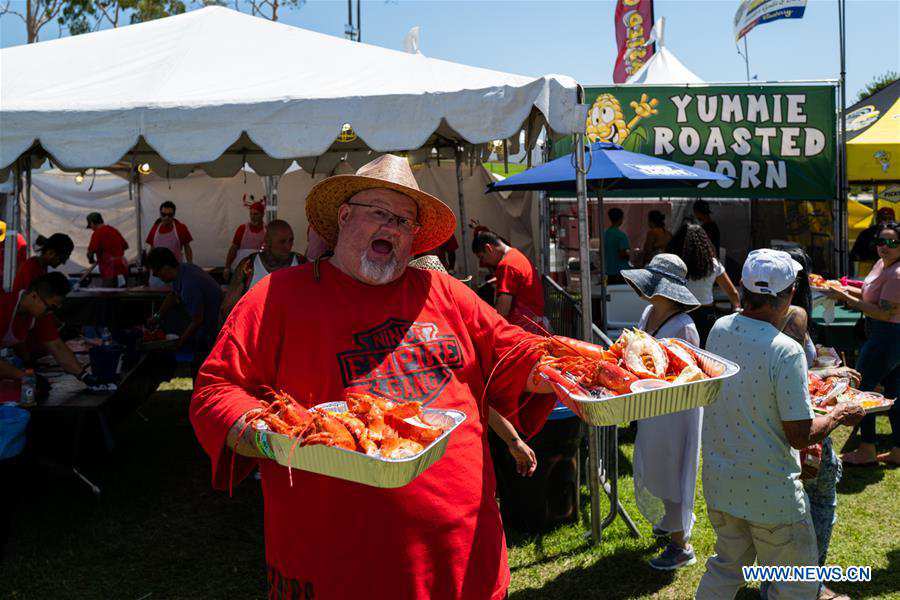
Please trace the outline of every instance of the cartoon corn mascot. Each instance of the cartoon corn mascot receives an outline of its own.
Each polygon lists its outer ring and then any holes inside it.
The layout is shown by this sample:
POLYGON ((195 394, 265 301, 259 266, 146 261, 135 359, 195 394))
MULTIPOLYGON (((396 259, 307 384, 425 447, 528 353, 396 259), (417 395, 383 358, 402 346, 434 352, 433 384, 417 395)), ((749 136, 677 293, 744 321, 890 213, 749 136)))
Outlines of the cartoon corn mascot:
POLYGON ((605 93, 599 95, 590 109, 586 123, 586 136, 590 142, 602 141, 622 144, 629 135, 636 124, 642 119, 658 113, 655 107, 659 104, 657 99, 648 100, 647 94, 641 94, 640 101, 631 101, 630 106, 635 110, 635 116, 626 124, 621 106, 617 98, 611 94, 605 93))

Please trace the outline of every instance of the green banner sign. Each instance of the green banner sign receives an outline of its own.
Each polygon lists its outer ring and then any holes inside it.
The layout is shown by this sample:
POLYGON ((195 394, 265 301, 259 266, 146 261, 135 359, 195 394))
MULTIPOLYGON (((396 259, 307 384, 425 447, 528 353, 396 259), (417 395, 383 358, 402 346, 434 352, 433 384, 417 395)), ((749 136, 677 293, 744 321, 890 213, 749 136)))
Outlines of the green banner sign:
MULTIPOLYGON (((586 88, 586 101, 590 106, 586 126, 586 140, 616 142, 631 151, 665 158, 677 162, 705 168, 734 177, 732 182, 710 184, 693 193, 700 196, 805 199, 830 199, 836 195, 836 114, 834 85, 714 85, 699 87, 669 86, 617 86, 586 88)), ((619 191, 608 196, 631 196, 690 195, 681 189, 649 192, 619 191)), ((570 140, 567 148, 558 146, 558 151, 569 152, 570 140)))

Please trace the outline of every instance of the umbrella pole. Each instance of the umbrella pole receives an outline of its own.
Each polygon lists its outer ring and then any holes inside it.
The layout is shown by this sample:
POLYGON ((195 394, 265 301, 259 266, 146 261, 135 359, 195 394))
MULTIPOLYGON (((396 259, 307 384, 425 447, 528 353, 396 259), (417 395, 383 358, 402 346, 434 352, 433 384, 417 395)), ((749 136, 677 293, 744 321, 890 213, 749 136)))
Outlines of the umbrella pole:
POLYGON ((462 253, 462 261, 463 275, 467 276, 475 273, 470 273, 469 266, 469 254, 470 250, 467 239, 467 222, 465 208, 462 171, 462 158, 460 149, 457 145, 454 152, 458 195, 459 210, 462 253))
POLYGON ((604 246, 605 241, 604 236, 604 222, 603 218, 604 214, 604 204, 602 194, 598 194, 598 204, 599 236, 598 248, 600 275, 600 294, 601 316, 601 329, 606 333, 608 328, 607 313, 607 293, 605 265, 604 246))
MULTIPOLYGON (((586 184, 584 133, 576 133, 575 137, 576 159, 576 191, 579 239, 580 277, 581 289, 582 339, 593 342, 593 331, 589 242, 588 213, 586 184)), ((595 545, 600 543, 602 534, 600 504, 601 489, 599 475, 599 428, 592 425, 589 429, 588 483, 590 492, 591 542, 595 545)))

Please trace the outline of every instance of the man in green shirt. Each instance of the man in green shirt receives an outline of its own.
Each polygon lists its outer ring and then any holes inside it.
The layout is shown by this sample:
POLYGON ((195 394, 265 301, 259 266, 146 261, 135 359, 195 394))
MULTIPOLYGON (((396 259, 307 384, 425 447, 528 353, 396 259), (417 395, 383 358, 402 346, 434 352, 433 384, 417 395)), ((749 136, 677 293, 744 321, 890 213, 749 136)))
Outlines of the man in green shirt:
POLYGON ((611 224, 604 234, 604 264, 608 283, 625 283, 620 274, 621 270, 630 269, 629 258, 630 243, 627 236, 620 228, 623 223, 624 217, 623 211, 618 208, 612 208, 607 213, 611 224))

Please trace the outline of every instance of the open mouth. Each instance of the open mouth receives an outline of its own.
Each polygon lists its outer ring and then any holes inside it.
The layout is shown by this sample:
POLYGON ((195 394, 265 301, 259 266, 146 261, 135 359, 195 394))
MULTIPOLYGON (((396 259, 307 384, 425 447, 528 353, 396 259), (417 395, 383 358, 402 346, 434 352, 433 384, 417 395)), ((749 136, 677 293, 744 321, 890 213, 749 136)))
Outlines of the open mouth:
POLYGON ((383 239, 376 239, 372 241, 370 246, 374 254, 381 256, 389 256, 393 251, 394 247, 393 243, 387 240, 383 239))

